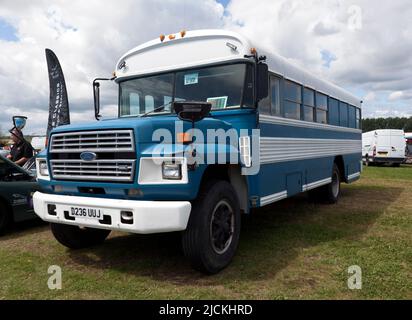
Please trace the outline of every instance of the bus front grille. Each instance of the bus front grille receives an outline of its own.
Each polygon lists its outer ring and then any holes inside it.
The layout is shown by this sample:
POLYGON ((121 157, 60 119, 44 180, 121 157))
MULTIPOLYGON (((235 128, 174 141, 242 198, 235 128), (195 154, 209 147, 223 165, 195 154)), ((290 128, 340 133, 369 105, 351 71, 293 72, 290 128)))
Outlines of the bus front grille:
POLYGON ((105 131, 86 131, 62 133, 53 134, 51 138, 50 149, 50 153, 76 153, 85 151, 94 152, 134 152, 135 148, 133 134, 133 130, 115 130, 105 131))
POLYGON ((51 138, 49 151, 50 167, 53 179, 60 180, 85 181, 124 182, 133 182, 136 163, 135 141, 134 139, 133 130, 120 130, 81 131, 60 133, 52 134, 51 138))
POLYGON ((133 180, 135 168, 135 160, 98 160, 91 162, 79 160, 51 160, 50 162, 52 174, 54 179, 75 180, 98 181, 129 182, 133 180))

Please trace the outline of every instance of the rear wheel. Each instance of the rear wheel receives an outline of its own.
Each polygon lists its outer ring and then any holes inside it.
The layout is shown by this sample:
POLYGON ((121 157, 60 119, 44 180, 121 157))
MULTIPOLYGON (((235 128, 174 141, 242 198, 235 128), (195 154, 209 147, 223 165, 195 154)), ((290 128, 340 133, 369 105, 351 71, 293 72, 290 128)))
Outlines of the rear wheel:
POLYGON ((1 202, 0 203, 0 236, 4 234, 8 229, 10 226, 12 220, 11 217, 11 212, 8 211, 6 206, 1 202))
POLYGON ((332 180, 329 184, 316 189, 311 191, 310 195, 314 200, 331 204, 337 203, 340 193, 341 176, 337 165, 334 162, 331 179, 332 180))
POLYGON ((240 226, 241 220, 239 202, 234 189, 231 184, 225 181, 213 181, 206 184, 202 189, 197 200, 193 203, 192 210, 187 229, 182 233, 182 244, 184 253, 190 260, 193 267, 198 270, 208 274, 215 274, 229 265, 234 255, 238 245, 240 233, 240 226))
POLYGON ((90 228, 81 228, 76 226, 61 224, 51 223, 51 230, 54 236, 58 242, 67 247, 71 249, 79 249, 84 248, 103 243, 104 241, 110 233, 110 230, 105 230, 90 228))

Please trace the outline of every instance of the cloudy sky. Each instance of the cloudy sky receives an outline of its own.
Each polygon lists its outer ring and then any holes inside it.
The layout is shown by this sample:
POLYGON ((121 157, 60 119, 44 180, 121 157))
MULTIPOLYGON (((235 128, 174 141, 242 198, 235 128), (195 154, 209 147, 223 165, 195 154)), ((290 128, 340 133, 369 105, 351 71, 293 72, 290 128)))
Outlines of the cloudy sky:
MULTIPOLYGON (((11 117, 16 114, 29 116, 26 133, 44 133, 47 125, 49 88, 44 49, 51 48, 59 57, 66 79, 71 110, 72 122, 93 120, 93 108, 91 82, 96 76, 109 76, 113 70, 116 62, 121 55, 136 45, 156 37, 160 34, 177 32, 182 29, 221 28, 238 31, 253 39, 257 45, 268 47, 312 72, 345 88, 364 100, 364 117, 391 116, 412 116, 412 7, 409 0, 375 1, 367 0, 172 0, 59 0, 0 0, 0 128, 3 132, 11 126, 11 117)), ((106 101, 113 101, 113 106, 106 108, 105 114, 110 116, 114 109, 115 96, 107 96, 106 101)), ((116 92, 111 88, 107 88, 106 92, 116 92)))

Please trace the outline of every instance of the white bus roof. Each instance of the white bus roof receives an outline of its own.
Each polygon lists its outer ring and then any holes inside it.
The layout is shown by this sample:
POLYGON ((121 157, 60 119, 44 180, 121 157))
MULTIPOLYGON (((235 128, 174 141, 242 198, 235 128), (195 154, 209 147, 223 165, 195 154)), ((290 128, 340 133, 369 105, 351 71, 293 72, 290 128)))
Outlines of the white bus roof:
POLYGON ((176 38, 171 39, 167 35, 162 42, 160 37, 136 47, 121 57, 116 65, 117 81, 130 77, 141 75, 200 66, 223 62, 227 62, 239 60, 245 60, 245 55, 250 55, 251 48, 256 48, 259 55, 266 55, 269 70, 286 78, 345 102, 360 108, 361 104, 360 100, 348 92, 329 82, 322 80, 315 76, 291 63, 276 53, 261 50, 244 37, 234 32, 223 30, 199 30, 186 32, 183 37, 180 33, 172 35, 176 38), (121 66, 125 63, 125 67, 121 66))

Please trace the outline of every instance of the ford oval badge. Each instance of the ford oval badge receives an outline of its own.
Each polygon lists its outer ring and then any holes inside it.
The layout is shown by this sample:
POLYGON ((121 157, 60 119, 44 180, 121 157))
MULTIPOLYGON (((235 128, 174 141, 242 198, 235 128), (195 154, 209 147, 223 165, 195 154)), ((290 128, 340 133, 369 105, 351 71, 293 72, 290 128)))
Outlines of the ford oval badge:
POLYGON ((83 152, 80 154, 80 158, 84 161, 92 161, 96 160, 97 156, 95 153, 86 151, 87 152, 83 152))

